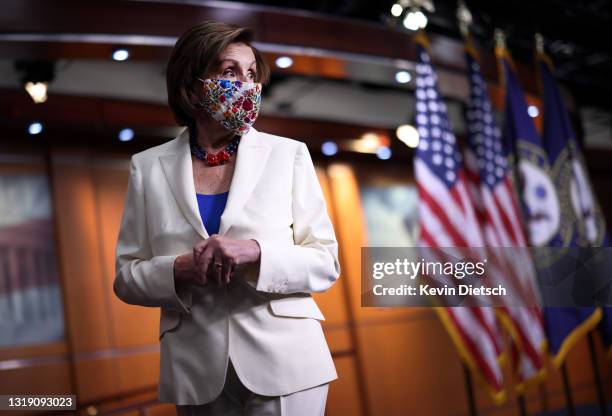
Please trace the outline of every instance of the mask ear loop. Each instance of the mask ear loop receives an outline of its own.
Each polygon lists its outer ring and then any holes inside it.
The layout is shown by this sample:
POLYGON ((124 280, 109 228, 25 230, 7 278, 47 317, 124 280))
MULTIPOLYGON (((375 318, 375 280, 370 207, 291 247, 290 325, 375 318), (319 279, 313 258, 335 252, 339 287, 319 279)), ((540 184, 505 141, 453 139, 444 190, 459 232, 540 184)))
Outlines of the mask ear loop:
MULTIPOLYGON (((204 103, 203 105, 202 100, 200 100, 196 102, 195 105, 196 108, 204 108, 204 103)), ((200 82, 204 83, 206 82, 202 79, 198 77, 197 76, 197 80, 202 81, 200 82)))

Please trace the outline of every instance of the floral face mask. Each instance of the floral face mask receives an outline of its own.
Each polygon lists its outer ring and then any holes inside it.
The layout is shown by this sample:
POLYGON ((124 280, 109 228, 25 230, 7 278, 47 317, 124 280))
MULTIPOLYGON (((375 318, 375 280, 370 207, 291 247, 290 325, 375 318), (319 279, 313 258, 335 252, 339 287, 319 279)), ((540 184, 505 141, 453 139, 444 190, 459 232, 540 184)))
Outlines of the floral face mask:
POLYGON ((197 78, 204 83, 204 95, 200 103, 210 116, 219 122, 222 126, 240 136, 246 134, 254 123, 258 115, 261 102, 261 91, 262 87, 261 83, 244 82, 237 80, 233 81, 218 79, 203 79, 197 78))

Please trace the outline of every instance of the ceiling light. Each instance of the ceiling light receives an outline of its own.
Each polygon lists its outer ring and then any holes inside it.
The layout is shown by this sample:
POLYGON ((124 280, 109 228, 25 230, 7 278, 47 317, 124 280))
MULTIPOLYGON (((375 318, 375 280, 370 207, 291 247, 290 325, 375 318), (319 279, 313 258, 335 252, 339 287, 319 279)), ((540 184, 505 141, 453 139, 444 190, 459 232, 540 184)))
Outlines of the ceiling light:
POLYGON ((363 152, 373 152, 380 147, 381 144, 379 135, 375 133, 369 132, 371 133, 366 133, 362 135, 360 139, 358 140, 359 146, 363 152))
POLYGON ((376 153, 377 157, 382 160, 386 160, 390 159, 392 153, 390 148, 385 146, 380 146, 382 147, 379 147, 376 153))
POLYGON ((417 148, 419 144, 419 135, 417 129, 411 125, 405 124, 399 126, 396 130, 396 135, 400 141, 401 141, 411 148, 417 148))
POLYGON ((284 69, 291 67, 293 65, 293 61, 291 57, 285 56, 281 56, 276 59, 275 63, 277 67, 284 69))
POLYGON ((408 29, 414 31, 425 28, 428 22, 427 18, 424 13, 419 10, 413 10, 408 13, 403 21, 403 25, 408 29))
POLYGON ((426 16, 421 10, 415 12, 415 18, 420 29, 424 29, 427 26, 428 20, 426 16))
POLYGON ((398 17, 402 14, 403 10, 403 7, 399 4, 395 3, 391 8, 391 14, 396 17, 398 17))
POLYGON ((25 87, 26 90, 32 99, 36 103, 42 103, 46 102, 48 97, 47 93, 48 89, 48 84, 45 82, 26 82, 25 87))
POLYGON ((33 60, 17 60, 14 65, 16 70, 20 75, 20 80, 24 88, 35 103, 44 103, 48 97, 48 87, 55 77, 55 61, 33 60))
POLYGON ((419 29, 419 27, 416 16, 414 12, 409 12, 403 21, 404 28, 405 27, 410 30, 415 31, 419 29))
POLYGON ((35 135, 39 134, 43 131, 43 127, 42 123, 38 122, 32 122, 28 127, 28 133, 31 135, 35 135))
POLYGON ((113 51, 112 58, 113 60, 118 61, 124 61, 128 59, 130 54, 128 50, 126 49, 120 48, 122 49, 117 49, 113 51))
POLYGON ((411 78, 411 76, 409 72, 407 71, 398 71, 395 75, 395 80, 399 83, 404 84, 410 82, 411 78))
POLYGON ((343 141, 343 149, 360 153, 375 154, 380 147, 388 146, 391 140, 385 134, 381 134, 374 132, 366 132, 357 139, 352 139, 343 141))
POLYGON ((533 105, 529 105, 527 111, 529 116, 533 118, 538 117, 539 113, 539 110, 537 106, 533 105))
POLYGON ((327 156, 332 156, 336 154, 338 150, 338 147, 336 143, 332 141, 327 141, 322 144, 321 149, 322 153, 327 156))
POLYGON ((125 128, 120 131, 118 136, 120 141, 125 142, 132 140, 134 137, 134 131, 129 128, 125 128))

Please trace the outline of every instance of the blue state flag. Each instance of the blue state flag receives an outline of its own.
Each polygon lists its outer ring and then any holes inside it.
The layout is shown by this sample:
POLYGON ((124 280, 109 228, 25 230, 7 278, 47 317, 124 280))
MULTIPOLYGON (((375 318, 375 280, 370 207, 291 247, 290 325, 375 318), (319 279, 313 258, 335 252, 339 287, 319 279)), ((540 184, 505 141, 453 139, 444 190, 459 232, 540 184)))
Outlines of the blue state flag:
MULTIPOLYGON (((564 102, 554 77, 552 61, 543 53, 538 53, 538 69, 540 73, 544 111, 544 118, 542 142, 551 162, 553 175, 552 179, 560 195, 561 200, 570 202, 563 205, 562 211, 567 211, 561 216, 567 219, 567 224, 572 224, 572 233, 568 236, 570 245, 582 247, 596 247, 609 246, 609 236, 606 226, 606 222, 592 188, 585 162, 581 149, 574 132, 567 108, 564 102)), ((609 350, 612 346, 612 308, 605 308, 603 318, 600 325, 603 340, 609 350)))
MULTIPOLYGON (((556 161, 556 154, 548 154, 544 148, 541 139, 529 114, 525 97, 509 54, 502 46, 496 49, 505 86, 505 117, 504 136, 506 144, 514 151, 519 178, 521 201, 530 244, 535 247, 550 247, 555 249, 540 252, 541 256, 535 259, 538 269, 544 273, 549 273, 565 261, 562 248, 573 247, 577 240, 575 222, 568 222, 561 204, 562 198, 553 182, 550 160, 556 161)), ((553 361, 557 366, 561 365, 568 352, 578 339, 597 324, 600 318, 600 310, 595 308, 550 307, 544 309, 545 328, 550 352, 553 356, 553 361)))

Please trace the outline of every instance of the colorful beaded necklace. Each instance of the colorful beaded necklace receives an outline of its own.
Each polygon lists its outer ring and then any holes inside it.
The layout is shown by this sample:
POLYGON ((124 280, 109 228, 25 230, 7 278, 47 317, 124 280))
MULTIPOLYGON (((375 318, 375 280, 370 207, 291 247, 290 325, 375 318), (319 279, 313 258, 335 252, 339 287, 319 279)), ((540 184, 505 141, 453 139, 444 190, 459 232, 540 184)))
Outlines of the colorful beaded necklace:
POLYGON ((208 166, 215 166, 225 164, 237 150, 241 137, 242 136, 236 135, 228 145, 223 149, 216 153, 207 153, 194 138, 190 136, 190 142, 191 154, 200 160, 204 161, 208 166))

